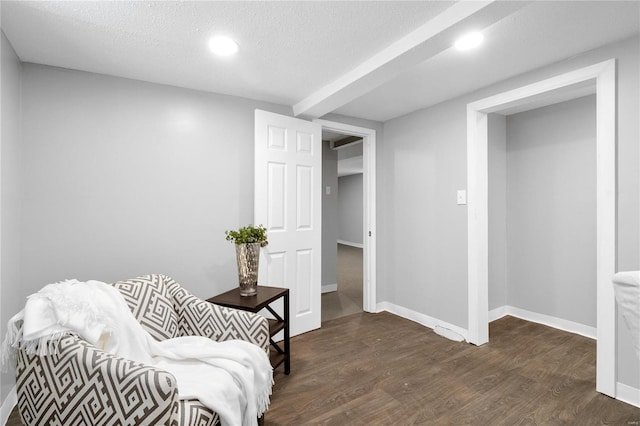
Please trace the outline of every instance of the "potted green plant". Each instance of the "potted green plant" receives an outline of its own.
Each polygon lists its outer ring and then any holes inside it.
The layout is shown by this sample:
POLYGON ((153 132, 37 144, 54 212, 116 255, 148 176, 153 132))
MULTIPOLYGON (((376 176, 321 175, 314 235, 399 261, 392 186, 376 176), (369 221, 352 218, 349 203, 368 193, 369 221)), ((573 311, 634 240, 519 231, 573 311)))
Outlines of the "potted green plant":
POLYGON ((252 296, 257 294, 257 288, 258 272, 260 248, 268 244, 267 236, 265 227, 261 225, 258 226, 248 225, 237 230, 225 230, 226 240, 234 243, 236 248, 236 256, 238 271, 240 291, 240 296, 252 296))

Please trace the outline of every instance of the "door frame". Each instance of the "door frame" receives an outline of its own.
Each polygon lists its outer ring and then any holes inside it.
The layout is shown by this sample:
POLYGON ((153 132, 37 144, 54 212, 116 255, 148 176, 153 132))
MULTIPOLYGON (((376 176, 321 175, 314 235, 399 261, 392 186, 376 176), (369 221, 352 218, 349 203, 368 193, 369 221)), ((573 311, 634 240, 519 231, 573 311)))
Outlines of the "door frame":
POLYGON ((363 311, 373 313, 377 312, 376 285, 377 278, 376 265, 376 243, 377 239, 376 224, 376 130, 320 119, 314 119, 313 122, 319 123, 323 129, 352 136, 358 136, 363 138, 363 244, 363 311))
POLYGON ((611 280, 616 270, 616 175, 616 65, 615 58, 467 104, 467 154, 468 216, 468 296, 469 342, 478 345, 488 342, 488 151, 488 114, 507 110, 534 102, 546 101, 544 105, 571 99, 571 92, 588 84, 595 88, 597 125, 596 144, 596 269, 597 301, 597 345, 596 390, 614 398, 616 393, 616 365, 617 361, 616 340, 616 304, 611 280))

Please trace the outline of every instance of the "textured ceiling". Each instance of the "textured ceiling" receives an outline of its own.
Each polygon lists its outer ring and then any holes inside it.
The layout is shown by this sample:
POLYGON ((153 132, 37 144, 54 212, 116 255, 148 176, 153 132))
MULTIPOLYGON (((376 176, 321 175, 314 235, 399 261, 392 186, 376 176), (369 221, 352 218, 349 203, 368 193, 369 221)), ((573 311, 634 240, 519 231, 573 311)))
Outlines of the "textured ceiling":
POLYGON ((22 61, 51 65, 270 101, 290 105, 354 67, 381 49, 450 6, 451 2, 183 2, 166 1, 158 2, 111 1, 85 2, 24 2, 2 1, 2 28, 22 61), (240 46, 239 54, 231 58, 218 58, 211 55, 207 46, 208 38, 217 33, 229 34, 240 46))
MULTIPOLYGON (((44 64, 268 101, 292 106, 339 79, 415 30, 436 21, 455 7, 454 2, 432 1, 391 1, 205 2, 177 1, 18 2, 2 0, 2 28, 22 61, 44 64), (215 58, 208 52, 207 43, 209 36, 220 33, 231 35, 240 45, 240 52, 232 58, 215 58)), ((334 112, 382 121, 419 109, 515 75, 640 32, 640 1, 538 2, 517 2, 517 10, 503 16, 496 14, 485 29, 486 41, 480 49, 464 54, 448 49, 411 64, 399 65, 385 75, 386 81, 370 85, 362 96, 337 107, 334 112)))

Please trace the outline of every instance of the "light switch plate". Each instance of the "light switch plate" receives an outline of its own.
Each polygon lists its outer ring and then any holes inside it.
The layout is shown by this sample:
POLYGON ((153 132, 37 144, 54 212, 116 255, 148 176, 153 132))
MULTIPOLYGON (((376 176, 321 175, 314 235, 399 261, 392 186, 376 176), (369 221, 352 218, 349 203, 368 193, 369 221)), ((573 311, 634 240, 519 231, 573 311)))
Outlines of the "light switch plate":
POLYGON ((466 190, 458 190, 457 193, 457 204, 460 205, 466 205, 467 203, 466 194, 466 190))
POLYGON ((326 195, 330 195, 331 193, 331 188, 330 186, 326 186, 326 195))

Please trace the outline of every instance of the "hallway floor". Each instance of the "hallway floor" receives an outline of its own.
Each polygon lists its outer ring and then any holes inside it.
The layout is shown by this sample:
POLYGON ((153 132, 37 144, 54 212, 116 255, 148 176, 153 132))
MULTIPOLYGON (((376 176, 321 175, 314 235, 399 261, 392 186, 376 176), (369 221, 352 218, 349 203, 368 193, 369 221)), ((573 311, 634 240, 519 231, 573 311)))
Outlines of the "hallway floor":
POLYGON ((363 312, 362 308, 363 304, 363 249, 342 244, 338 244, 337 268, 338 284, 338 290, 334 292, 326 293, 322 295, 322 305, 321 320, 322 322, 356 313, 363 312))

